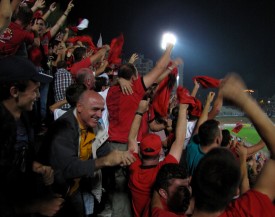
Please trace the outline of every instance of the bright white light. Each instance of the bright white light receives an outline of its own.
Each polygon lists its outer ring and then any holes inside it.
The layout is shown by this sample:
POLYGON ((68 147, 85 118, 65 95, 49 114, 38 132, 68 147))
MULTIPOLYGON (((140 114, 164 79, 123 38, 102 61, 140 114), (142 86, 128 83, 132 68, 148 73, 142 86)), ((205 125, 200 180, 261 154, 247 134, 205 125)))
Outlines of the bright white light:
POLYGON ((161 48, 165 50, 168 43, 170 43, 174 45, 175 45, 176 41, 176 39, 175 35, 174 35, 171 33, 165 33, 162 38, 161 48))

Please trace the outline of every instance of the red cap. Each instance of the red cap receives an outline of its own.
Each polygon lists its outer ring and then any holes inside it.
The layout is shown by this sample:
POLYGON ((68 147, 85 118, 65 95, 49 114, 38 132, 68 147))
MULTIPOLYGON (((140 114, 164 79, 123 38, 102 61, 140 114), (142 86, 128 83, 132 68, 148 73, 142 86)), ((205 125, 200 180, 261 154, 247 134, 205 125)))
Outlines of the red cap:
POLYGON ((154 134, 148 134, 141 140, 140 147, 140 153, 141 151, 142 155, 149 156, 154 156, 160 153, 162 147, 162 143, 160 137, 158 135, 154 134))

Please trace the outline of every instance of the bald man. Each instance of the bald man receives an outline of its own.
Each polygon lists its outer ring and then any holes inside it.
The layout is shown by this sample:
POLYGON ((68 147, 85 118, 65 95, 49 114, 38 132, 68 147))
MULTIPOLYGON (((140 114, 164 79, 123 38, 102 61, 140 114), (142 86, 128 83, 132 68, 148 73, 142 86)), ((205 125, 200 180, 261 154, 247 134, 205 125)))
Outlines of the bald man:
POLYGON ((60 193, 65 192, 67 197, 65 206, 63 207, 64 216, 86 216, 93 213, 93 209, 88 206, 88 201, 95 199, 100 203, 101 195, 101 182, 94 179, 100 177, 99 170, 104 167, 120 165, 130 165, 135 159, 128 151, 114 151, 110 152, 105 142, 108 137, 108 133, 100 127, 99 120, 102 116, 102 112, 105 104, 104 99, 96 92, 92 90, 86 90, 81 94, 74 110, 70 110, 57 120, 53 124, 50 128, 46 137, 45 144, 50 145, 50 149, 48 149, 48 163, 52 166, 55 171, 55 182, 59 185, 58 189, 60 193), (95 197, 92 196, 91 191, 95 197))

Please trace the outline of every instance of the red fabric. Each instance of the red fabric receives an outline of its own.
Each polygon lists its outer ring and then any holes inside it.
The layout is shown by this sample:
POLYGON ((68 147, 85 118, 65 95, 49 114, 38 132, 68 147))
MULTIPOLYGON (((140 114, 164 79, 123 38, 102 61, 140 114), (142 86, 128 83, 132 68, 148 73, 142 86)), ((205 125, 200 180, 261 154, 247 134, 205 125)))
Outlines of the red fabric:
POLYGON ((43 16, 43 12, 40 10, 36 11, 33 15, 33 18, 38 19, 39 18, 43 19, 42 16, 43 16))
POLYGON ((96 46, 94 44, 91 37, 86 35, 87 36, 83 35, 85 36, 80 36, 70 37, 67 41, 67 42, 72 43, 75 45, 78 42, 76 41, 80 41, 80 42, 88 44, 89 48, 94 51, 97 51, 98 50, 96 46))
POLYGON ((134 156, 137 160, 133 163, 130 165, 129 170, 130 174, 129 183, 129 187, 131 191, 132 197, 132 203, 134 211, 134 215, 135 217, 140 216, 140 215, 143 211, 146 205, 146 204, 150 202, 151 194, 152 187, 155 181, 158 172, 161 167, 166 164, 171 163, 178 163, 178 162, 172 155, 168 154, 163 161, 159 162, 159 163, 156 167, 144 169, 141 168, 142 162, 137 153, 134 153, 134 156))
POLYGON ((195 106, 196 105, 195 100, 196 99, 192 96, 190 94, 188 90, 189 89, 184 88, 180 86, 177 89, 177 96, 179 103, 184 104, 189 104, 193 106, 195 106))
POLYGON ((140 144, 140 151, 143 155, 150 156, 154 156, 160 153, 162 147, 162 143, 160 137, 158 135, 150 133, 143 137, 140 144), (151 149, 152 151, 153 152, 149 152, 145 149, 151 149))
POLYGON ((166 77, 160 82, 153 100, 153 106, 155 111, 162 117, 167 117, 169 104, 170 96, 175 83, 176 78, 178 73, 178 69, 176 68, 175 67, 167 77, 166 77))
POLYGON ((243 124, 241 122, 237 122, 235 126, 232 130, 232 132, 236 133, 237 134, 240 132, 243 127, 243 124))
POLYGON ((194 82, 194 80, 195 80, 200 83, 203 88, 218 88, 220 84, 220 80, 207 76, 196 76, 192 78, 194 82))
POLYGON ((75 80, 76 75, 78 71, 79 70, 83 68, 89 68, 91 65, 92 64, 90 58, 88 57, 80 61, 73 64, 70 70, 72 76, 75 80))
POLYGON ((200 117, 202 112, 202 104, 200 100, 196 98, 194 98, 195 104, 196 105, 192 105, 191 108, 190 114, 193 116, 198 117, 200 117))
POLYGON ((119 37, 115 38, 111 41, 110 49, 108 59, 109 65, 113 65, 112 64, 116 65, 120 65, 122 60, 121 59, 120 57, 124 43, 124 37, 122 33, 119 37))
POLYGON ((75 33, 79 32, 78 31, 77 27, 75 26, 70 26, 69 29, 75 33))
POLYGON ((161 209, 157 207, 155 207, 152 209, 152 213, 151 217, 186 217, 186 215, 178 215, 167 210, 161 209))
POLYGON ((29 59, 37 66, 41 66, 42 58, 43 60, 43 55, 41 50, 41 46, 44 52, 45 56, 48 56, 49 50, 49 42, 51 38, 50 30, 49 32, 48 30, 41 38, 40 36, 40 41, 41 45, 40 47, 32 47, 29 51, 29 59))
MULTIPOLYGON (((123 143, 128 143, 128 136, 131 126, 133 120, 140 101, 143 97, 145 93, 145 87, 143 81, 141 77, 133 82, 133 95, 123 95, 119 85, 114 86, 110 87, 108 93, 107 97, 106 102, 108 108, 109 116, 109 140, 118 142, 123 143)), ((142 140, 139 133, 138 141, 142 140)), ((143 120, 145 117, 143 115, 143 120)))
POLYGON ((15 23, 11 22, 7 28, 5 30, 0 36, 0 55, 4 56, 9 55, 14 55, 23 42, 25 42, 28 44, 32 44, 34 40, 34 34, 25 30, 19 25, 15 23))
POLYGON ((223 214, 220 215, 220 217, 248 217, 246 216, 253 217, 274 217, 275 215, 275 208, 272 202, 267 195, 261 193, 255 190, 249 190, 248 192, 244 193, 241 197, 236 199, 232 201, 226 209, 223 214))

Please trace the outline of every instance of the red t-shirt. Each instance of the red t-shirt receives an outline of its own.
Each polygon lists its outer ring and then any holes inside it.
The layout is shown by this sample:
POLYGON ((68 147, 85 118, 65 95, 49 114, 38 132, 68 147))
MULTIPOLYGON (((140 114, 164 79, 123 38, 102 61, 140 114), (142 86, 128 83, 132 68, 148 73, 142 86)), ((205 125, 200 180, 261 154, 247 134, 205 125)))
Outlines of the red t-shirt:
POLYGON ((73 64, 70 70, 72 76, 75 80, 76 74, 80 69, 85 68, 89 68, 91 65, 92 64, 90 58, 88 57, 80 61, 73 64))
POLYGON ((161 209, 157 207, 153 207, 155 208, 152 208, 152 213, 151 217, 186 217, 186 215, 178 215, 174 213, 167 210, 161 209))
POLYGON ((137 160, 133 163, 130 165, 129 170, 130 174, 129 183, 128 185, 131 191, 132 197, 132 204, 134 212, 134 216, 140 216, 142 212, 143 212, 146 205, 146 204, 150 203, 150 199, 152 190, 152 187, 155 181, 158 172, 161 167, 166 164, 171 163, 178 163, 178 162, 172 155, 168 154, 163 161, 159 162, 157 166, 149 168, 141 168, 142 162, 137 153, 134 153, 134 156, 137 160))
POLYGON ((152 213, 151 217, 186 217, 186 215, 176 214, 172 212, 169 211, 167 206, 165 202, 161 198, 161 204, 162 202, 163 209, 157 207, 153 207, 151 213, 152 213))
POLYGON ((248 192, 244 193, 241 197, 236 199, 237 200, 232 201, 225 211, 220 217, 237 217, 235 216, 242 217, 274 217, 275 215, 275 208, 272 202, 267 195, 266 195, 254 190, 249 190, 248 192))
POLYGON ((12 22, 11 22, 7 28, 5 30, 0 36, 0 55, 5 56, 10 55, 14 55, 23 42, 26 42, 26 44, 32 44, 34 40, 34 34, 31 32, 24 30, 19 24, 12 22))
POLYGON ((41 46, 39 47, 32 47, 29 51, 29 59, 33 62, 35 66, 42 66, 42 60, 45 65, 47 61, 46 57, 49 55, 49 42, 52 37, 50 31, 48 31, 40 37, 40 42, 41 46), (42 52, 44 52, 44 56, 43 54, 42 52), (41 50, 42 48, 43 50, 43 51, 41 50))
MULTIPOLYGON (((124 95, 121 90, 119 85, 113 86, 109 89, 106 101, 107 106, 109 114, 109 140, 118 142, 123 143, 127 143, 128 139, 128 136, 131 126, 133 120, 140 101, 143 97, 146 89, 143 82, 143 80, 140 76, 138 79, 134 81, 132 87, 133 91, 133 95, 124 95)), ((137 139, 140 141, 140 138, 137 139)))

